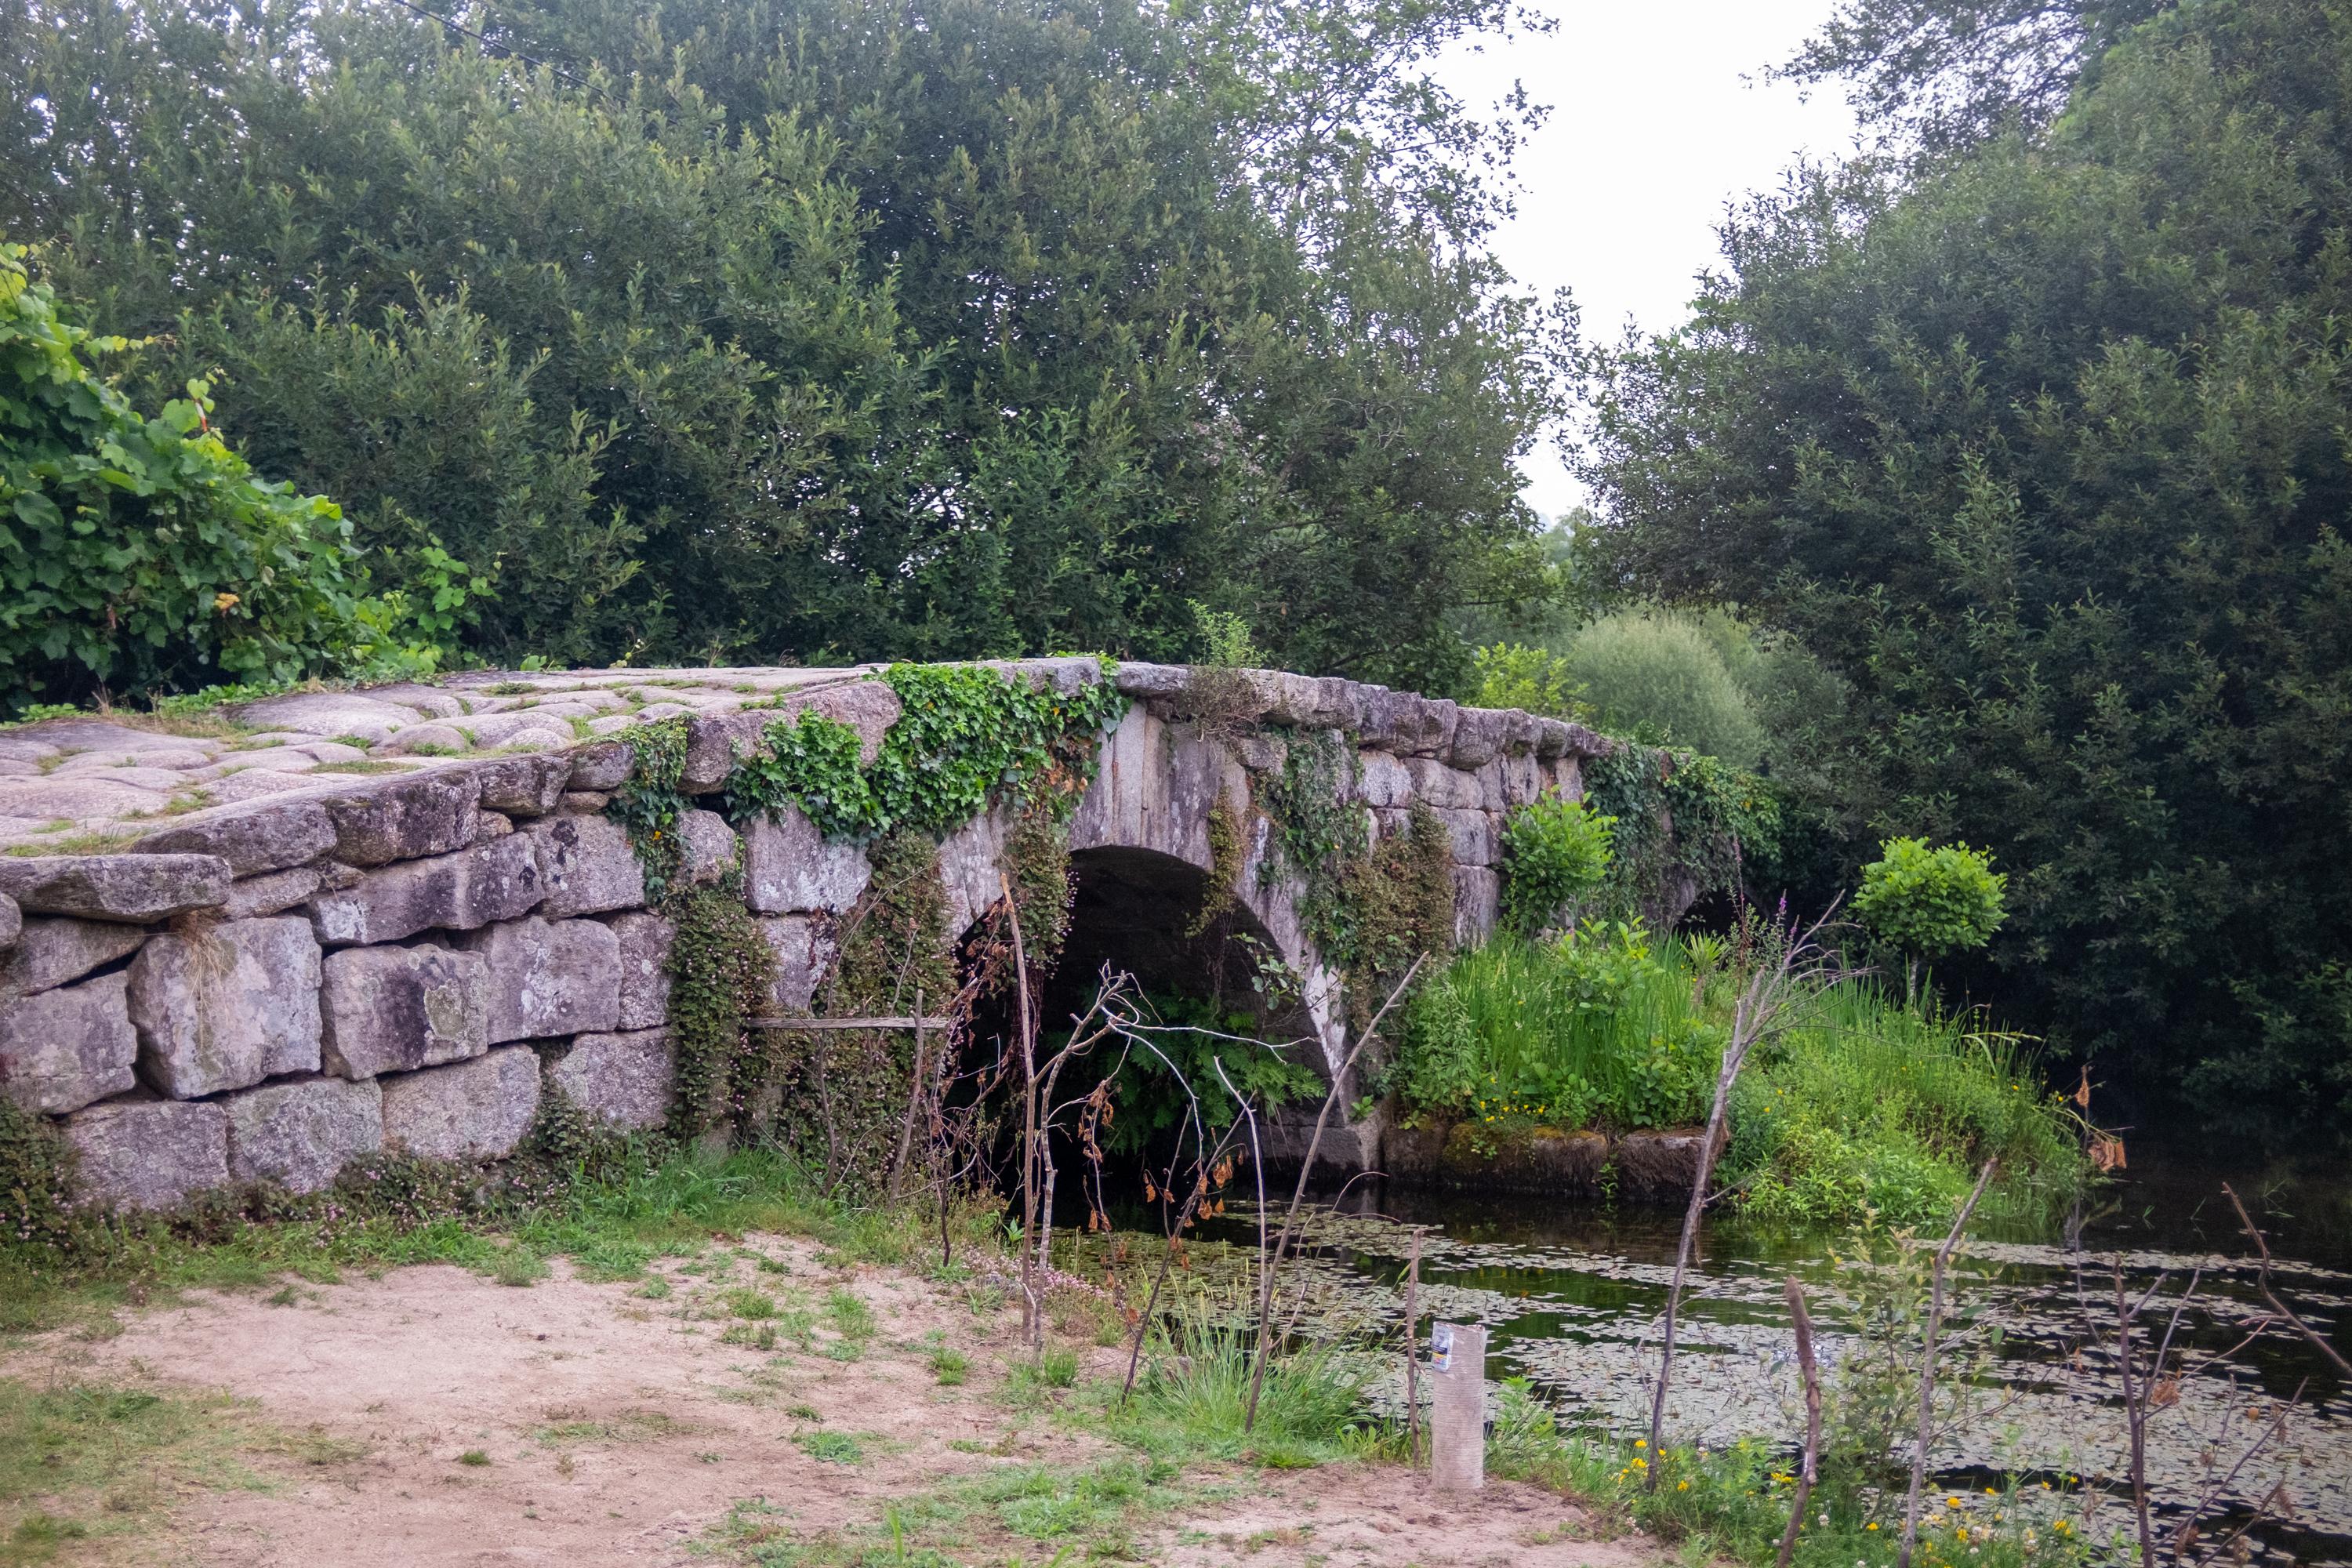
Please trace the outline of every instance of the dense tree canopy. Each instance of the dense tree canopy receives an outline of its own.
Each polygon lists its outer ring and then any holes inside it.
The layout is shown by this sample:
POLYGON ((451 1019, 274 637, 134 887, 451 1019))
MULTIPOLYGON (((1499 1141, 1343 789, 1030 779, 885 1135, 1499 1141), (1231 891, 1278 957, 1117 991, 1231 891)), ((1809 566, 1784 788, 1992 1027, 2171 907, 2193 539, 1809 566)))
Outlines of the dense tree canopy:
POLYGON ((1510 462, 1553 412, 1547 320, 1495 269, 1482 244, 1502 197, 1492 169, 1527 113, 1481 121, 1426 83, 1417 63, 1463 33, 1513 25, 1498 0, 1326 0, 1309 6, 1139 7, 1127 0, 686 0, 654 10, 608 0, 551 0, 464 12, 462 28, 346 0, 0 0, 0 231, 26 241, 61 294, 149 347, 138 373, 165 387, 207 371, 257 468, 338 499, 364 545, 397 559, 436 543, 496 578, 465 637, 480 658, 818 659, 972 656, 1079 648, 1181 657, 1198 635, 1194 604, 1244 616, 1268 655, 1294 667, 1446 688, 1466 668, 1447 610, 1513 594, 1531 528, 1510 462))
POLYGON ((1675 601, 1733 602, 1800 639, 1851 686, 1841 740, 1856 828, 1990 845, 2011 877, 2011 919, 1995 947, 2007 997, 2077 1045, 2113 1051, 2209 1091, 2258 1089, 2319 1110, 2352 1089, 2352 820, 2343 782, 2352 759, 2352 9, 2324 0, 2217 1, 2147 21, 2104 52, 2047 131, 2011 130, 1941 158, 1810 172, 1728 223, 1726 273, 1710 280, 1685 330, 1599 357, 1589 476, 1602 493, 1602 544, 1625 582, 1675 601))

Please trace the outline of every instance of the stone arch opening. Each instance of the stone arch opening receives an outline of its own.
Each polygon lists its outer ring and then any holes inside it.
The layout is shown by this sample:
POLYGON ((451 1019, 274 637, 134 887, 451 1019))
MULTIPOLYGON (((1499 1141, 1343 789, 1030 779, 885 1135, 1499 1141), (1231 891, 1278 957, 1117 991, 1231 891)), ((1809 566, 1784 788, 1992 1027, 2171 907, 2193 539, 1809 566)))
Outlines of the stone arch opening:
POLYGON ((1059 961, 1045 983, 1041 1020, 1058 1026, 1088 1005, 1106 968, 1131 974, 1147 995, 1198 1004, 1248 1016, 1258 1038, 1292 1046, 1286 1055, 1321 1074, 1328 1071, 1314 1019, 1299 997, 1296 975, 1264 973, 1269 965, 1287 971, 1275 936, 1245 902, 1234 897, 1196 932, 1192 931, 1211 893, 1209 876, 1187 860, 1152 849, 1109 845, 1071 853, 1073 898, 1069 935, 1059 961))

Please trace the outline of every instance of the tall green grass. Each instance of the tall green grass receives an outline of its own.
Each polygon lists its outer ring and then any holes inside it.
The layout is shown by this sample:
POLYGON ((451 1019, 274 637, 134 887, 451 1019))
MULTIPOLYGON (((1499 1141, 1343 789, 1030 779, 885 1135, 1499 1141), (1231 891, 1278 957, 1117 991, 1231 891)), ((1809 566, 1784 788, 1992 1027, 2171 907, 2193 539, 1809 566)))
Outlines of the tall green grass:
MULTIPOLYGON (((1921 1013, 1865 977, 1805 993, 1784 1016, 1784 1027, 1761 1046, 1737 1089, 1723 1176, 1759 1217, 1851 1221, 1869 1213, 1890 1224, 1915 1224, 1950 1211, 1986 1157, 2001 1163, 1995 1207, 2024 1214, 2064 1203, 2083 1179, 2075 1125, 2043 1085, 2026 1040, 1989 1031, 1979 1014, 1921 1013)), ((1615 1131, 1693 1124, 1706 1116, 1736 1003, 1737 978, 1719 971, 1720 948, 1703 938, 1654 942, 1636 927, 1605 926, 1549 942, 1503 936, 1461 955, 1414 999, 1391 1084, 1414 1113, 1442 1119, 1615 1131)))
POLYGON ((1891 1224, 1916 1224, 1948 1213, 1988 1157, 2000 1163, 1992 1211, 2025 1216, 2063 1205, 2084 1179, 2077 1125, 2046 1088, 2028 1040, 1988 1029, 1981 1015, 1916 1012, 1874 979, 1843 982, 1802 999, 1793 1028, 1770 1045, 1737 1095, 1726 1172, 1749 1212, 1766 1217, 1849 1220, 1869 1210, 1891 1224))
POLYGON ((1549 942, 1503 936, 1461 955, 1413 1000, 1396 1084, 1409 1102, 1423 1110, 1494 1121, 1521 1117, 1559 1126, 1653 1127, 1687 1122, 1703 1115, 1726 1036, 1721 1023, 1705 1016, 1692 981, 1668 951, 1656 951, 1637 927, 1610 924, 1549 942))
POLYGON ((1244 1331, 1179 1321, 1172 1337, 1153 1354, 1130 1399, 1112 1405, 1107 1421, 1113 1436, 1157 1458, 1238 1459, 1279 1468, 1305 1468, 1350 1452, 1349 1430, 1360 1422, 1369 1369, 1331 1344, 1314 1341, 1275 1356, 1268 1361, 1254 1426, 1244 1430, 1253 1374, 1253 1340, 1244 1331))

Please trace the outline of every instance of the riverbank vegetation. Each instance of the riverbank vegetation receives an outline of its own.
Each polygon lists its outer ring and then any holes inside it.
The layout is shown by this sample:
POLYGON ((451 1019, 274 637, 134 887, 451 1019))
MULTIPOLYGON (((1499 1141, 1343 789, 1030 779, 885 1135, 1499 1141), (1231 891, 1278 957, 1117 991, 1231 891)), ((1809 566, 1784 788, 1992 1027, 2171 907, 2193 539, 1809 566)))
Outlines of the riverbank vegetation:
MULTIPOLYGON (((1946 1217, 1985 1158, 2000 1160, 2002 1203, 2026 1215, 2062 1209, 2079 1186, 2082 1160, 2077 1127, 2046 1089, 2027 1041, 1993 1031, 1981 1016, 1911 1008, 1874 975, 1840 980, 1797 999, 1784 1028, 1759 1050, 1736 1087, 1722 1176, 1731 1200, 1759 1217, 1850 1222, 1868 1213, 1897 1225, 1946 1217)), ((1538 1129, 1622 1131, 1691 1126, 1705 1119, 1739 983, 1725 941, 1706 935, 1657 939, 1635 922, 1607 921, 1540 940, 1506 935, 1456 958, 1414 998, 1389 1081, 1412 1118, 1476 1124, 1476 1142, 1496 1147, 1538 1129)))

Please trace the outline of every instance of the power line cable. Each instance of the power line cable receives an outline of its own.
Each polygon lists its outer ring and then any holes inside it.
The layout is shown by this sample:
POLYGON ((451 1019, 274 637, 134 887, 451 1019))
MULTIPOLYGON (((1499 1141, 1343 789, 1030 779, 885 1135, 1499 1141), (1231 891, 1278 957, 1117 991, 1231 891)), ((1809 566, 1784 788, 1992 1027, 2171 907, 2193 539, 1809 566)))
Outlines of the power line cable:
POLYGON ((394 4, 474 40, 490 49, 535 68, 543 67, 563 80, 583 89, 603 94, 603 89, 593 83, 579 77, 551 60, 541 59, 499 42, 463 24, 428 10, 413 0, 394 0, 394 4))

